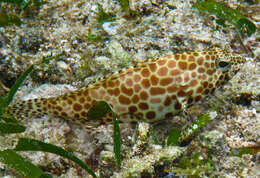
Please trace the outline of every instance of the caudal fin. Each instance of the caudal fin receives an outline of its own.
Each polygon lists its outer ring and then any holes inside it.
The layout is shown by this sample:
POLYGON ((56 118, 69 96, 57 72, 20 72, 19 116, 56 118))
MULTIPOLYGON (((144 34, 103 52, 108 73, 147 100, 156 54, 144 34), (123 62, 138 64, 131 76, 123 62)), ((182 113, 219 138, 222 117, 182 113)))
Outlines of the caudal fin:
POLYGON ((42 98, 38 99, 33 99, 22 101, 9 105, 5 112, 10 115, 18 119, 27 118, 29 118, 33 116, 36 116, 48 114, 46 110, 45 111, 44 103, 46 103, 48 99, 42 98))

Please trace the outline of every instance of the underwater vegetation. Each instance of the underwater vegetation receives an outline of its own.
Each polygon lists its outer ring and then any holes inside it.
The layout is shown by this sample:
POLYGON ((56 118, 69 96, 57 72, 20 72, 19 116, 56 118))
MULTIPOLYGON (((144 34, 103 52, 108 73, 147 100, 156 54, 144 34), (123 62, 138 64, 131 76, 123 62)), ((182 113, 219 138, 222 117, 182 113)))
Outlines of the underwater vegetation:
POLYGON ((217 2, 213 0, 208 0, 210 1, 199 1, 192 6, 195 8, 196 8, 202 12, 207 12, 215 15, 220 19, 216 21, 221 25, 225 26, 225 21, 227 21, 232 24, 237 28, 237 30, 241 32, 241 33, 245 33, 249 36, 256 32, 256 27, 254 23, 253 23, 249 20, 246 17, 236 10, 233 9, 226 6, 225 4, 217 2))
POLYGON ((0 26, 3 27, 14 24, 19 26, 22 23, 19 17, 15 15, 11 14, 6 14, 2 12, 0 14, 0 26))
POLYGON ((0 27, 3 27, 11 25, 15 25, 20 26, 22 23, 21 19, 20 19, 17 15, 11 14, 7 12, 3 9, 2 10, 1 5, 3 2, 7 3, 12 4, 15 6, 16 6, 22 10, 28 10, 32 9, 36 7, 40 7, 44 2, 44 0, 1 0, 0 5, 0 27))
POLYGON ((98 4, 98 15, 97 13, 98 17, 97 22, 98 20, 99 24, 103 25, 102 24, 105 22, 111 21, 115 18, 111 17, 113 16, 105 12, 102 6, 103 5, 98 4))
POLYGON ((182 128, 182 130, 174 129, 170 130, 169 135, 167 139, 167 145, 173 145, 175 146, 182 145, 182 143, 192 138, 201 128, 205 126, 210 122, 217 118, 218 116, 217 111, 211 110, 213 111, 209 111, 203 114, 198 118, 189 126, 185 127, 187 128, 182 128))
POLYGON ((205 12, 216 15, 218 19, 217 18, 216 23, 224 27, 226 27, 226 22, 230 23, 234 26, 236 30, 238 35, 238 39, 241 45, 244 49, 244 51, 254 56, 254 55, 251 50, 246 47, 243 42, 241 36, 248 35, 249 37, 253 34, 258 30, 255 24, 252 22, 238 11, 227 6, 223 3, 217 2, 213 0, 209 0, 207 1, 203 0, 199 0, 192 6, 202 12, 205 12))
POLYGON ((126 14, 128 17, 133 17, 139 15, 138 12, 131 9, 129 4, 129 0, 118 0, 120 5, 122 9, 126 14))

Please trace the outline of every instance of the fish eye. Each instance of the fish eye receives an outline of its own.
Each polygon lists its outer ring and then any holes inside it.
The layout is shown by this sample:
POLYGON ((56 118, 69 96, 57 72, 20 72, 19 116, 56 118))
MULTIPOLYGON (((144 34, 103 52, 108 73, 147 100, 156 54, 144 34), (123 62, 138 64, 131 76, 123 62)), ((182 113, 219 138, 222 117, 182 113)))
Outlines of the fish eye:
POLYGON ((230 62, 224 61, 216 60, 216 66, 221 69, 224 70, 228 70, 229 69, 231 65, 230 66, 230 62))
POLYGON ((223 68, 227 67, 230 63, 223 61, 221 61, 218 63, 219 67, 223 68))

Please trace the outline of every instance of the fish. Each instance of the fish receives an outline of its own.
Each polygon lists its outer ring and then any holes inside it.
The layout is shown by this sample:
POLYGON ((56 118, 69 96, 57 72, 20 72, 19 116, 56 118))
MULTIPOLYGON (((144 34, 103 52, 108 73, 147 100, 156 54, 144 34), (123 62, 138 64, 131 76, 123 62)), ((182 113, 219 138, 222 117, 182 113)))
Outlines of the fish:
POLYGON ((105 101, 117 116, 120 122, 134 122, 143 121, 152 123, 165 119, 170 118, 196 103, 207 96, 212 95, 217 88, 223 85, 235 75, 246 61, 246 59, 225 49, 214 47, 206 50, 196 51, 190 51, 162 57, 155 59, 139 63, 132 67, 121 70, 102 79, 87 87, 55 97, 47 98, 38 98, 21 101, 10 105, 7 109, 7 113, 17 118, 21 117, 25 118, 29 118, 35 115, 48 115, 52 117, 59 117, 74 122, 83 126, 104 124, 108 124, 112 122, 112 112, 107 113, 102 119, 96 120, 88 118, 88 112, 98 101, 105 101))

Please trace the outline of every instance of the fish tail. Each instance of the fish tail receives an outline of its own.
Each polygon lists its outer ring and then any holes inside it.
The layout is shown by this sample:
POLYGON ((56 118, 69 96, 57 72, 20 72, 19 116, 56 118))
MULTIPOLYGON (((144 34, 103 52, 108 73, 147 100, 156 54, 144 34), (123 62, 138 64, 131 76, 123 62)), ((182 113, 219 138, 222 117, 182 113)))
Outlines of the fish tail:
POLYGON ((16 103, 9 105, 5 110, 5 114, 10 115, 18 119, 20 119, 25 118, 23 119, 29 118, 33 116, 37 116, 44 115, 48 114, 47 108, 45 104, 47 103, 47 99, 45 98, 37 98, 35 99, 31 99, 23 101, 19 101, 16 103))

